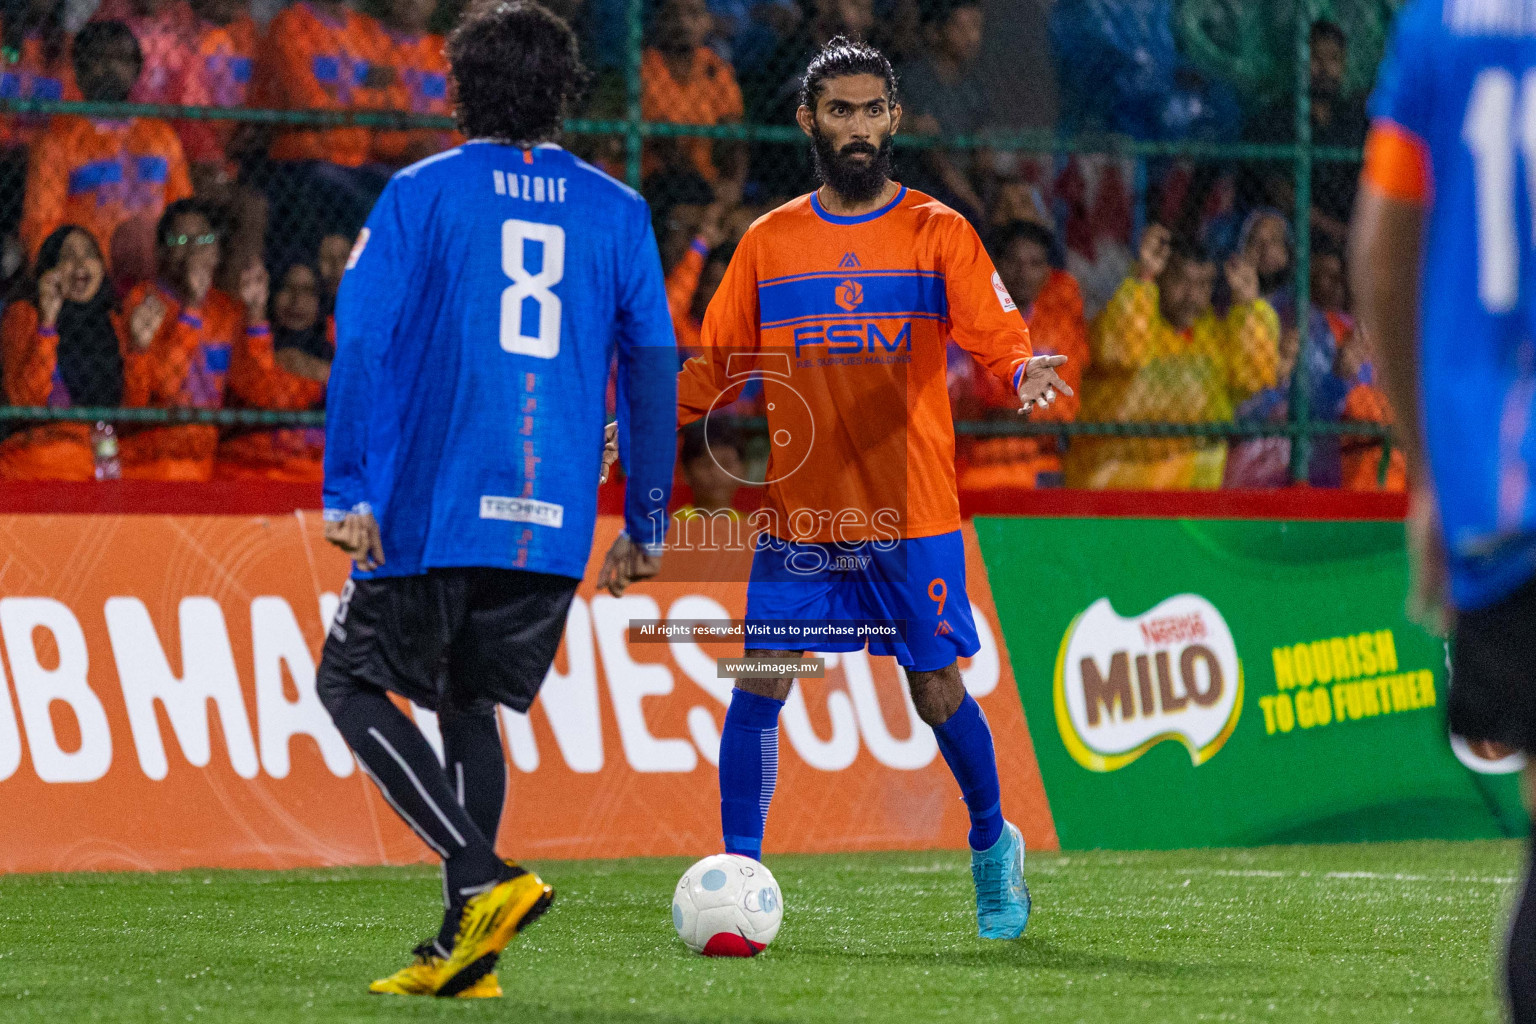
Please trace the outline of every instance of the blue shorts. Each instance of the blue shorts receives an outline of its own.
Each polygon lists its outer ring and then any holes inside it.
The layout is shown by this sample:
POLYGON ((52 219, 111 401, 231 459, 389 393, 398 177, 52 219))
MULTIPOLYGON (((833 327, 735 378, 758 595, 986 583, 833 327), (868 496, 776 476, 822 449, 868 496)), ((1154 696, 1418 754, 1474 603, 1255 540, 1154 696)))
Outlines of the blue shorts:
POLYGON ((803 645, 781 638, 745 641, 745 650, 855 651, 867 646, 871 654, 895 656, 901 665, 915 671, 935 671, 977 653, 980 647, 965 584, 965 552, 960 531, 931 537, 851 544, 801 544, 764 535, 759 538, 748 585, 746 619, 748 625, 790 621, 904 622, 904 639, 821 639, 803 645))

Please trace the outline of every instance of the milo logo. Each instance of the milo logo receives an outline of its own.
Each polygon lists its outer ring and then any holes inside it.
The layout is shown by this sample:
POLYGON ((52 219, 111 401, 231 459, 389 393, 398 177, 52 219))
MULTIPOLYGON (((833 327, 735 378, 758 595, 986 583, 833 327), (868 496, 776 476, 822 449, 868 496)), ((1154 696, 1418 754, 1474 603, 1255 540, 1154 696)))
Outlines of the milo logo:
POLYGON ((1100 598, 1076 618, 1067 629, 1058 654, 1054 683, 1055 716, 1065 747, 1077 763, 1092 771, 1109 772, 1130 764, 1159 741, 1176 740, 1185 744, 1196 767, 1216 755, 1235 729, 1242 705, 1243 676, 1233 637, 1223 617, 1210 602, 1195 594, 1180 594, 1164 601, 1139 617, 1124 618, 1115 611, 1108 598, 1100 598))

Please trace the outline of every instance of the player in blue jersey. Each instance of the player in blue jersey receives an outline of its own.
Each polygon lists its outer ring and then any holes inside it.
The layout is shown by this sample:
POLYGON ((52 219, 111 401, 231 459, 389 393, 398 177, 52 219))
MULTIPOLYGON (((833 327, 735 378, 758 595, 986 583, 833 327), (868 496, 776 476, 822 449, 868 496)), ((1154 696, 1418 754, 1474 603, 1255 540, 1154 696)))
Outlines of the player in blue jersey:
MULTIPOLYGON (((1536 493, 1531 486, 1536 447, 1536 103, 1536 3, 1531 0, 1415 0, 1399 16, 1389 57, 1381 69, 1354 232, 1355 285, 1365 322, 1376 338, 1414 484, 1410 521, 1415 606, 1452 632, 1452 674, 1447 706, 1450 730, 1473 744, 1536 753, 1536 493)), ((1529 874, 1508 935, 1507 985, 1515 1022, 1536 1021, 1536 886, 1529 874)))
POLYGON ((324 496, 327 537, 355 560, 324 649, 316 686, 336 725, 393 808, 444 861, 445 913, 441 930, 405 969, 372 985, 375 992, 448 996, 500 995, 492 967, 505 944, 549 905, 554 891, 531 872, 499 859, 494 848, 505 792, 505 764, 494 712, 498 702, 526 712, 555 657, 574 591, 589 559, 596 514, 596 485, 604 459, 606 384, 617 359, 617 448, 629 473, 624 531, 609 552, 598 582, 616 594, 658 570, 675 454, 675 347, 657 247, 644 199, 554 144, 564 113, 586 79, 567 23, 533 2, 512 0, 473 8, 448 42, 460 127, 469 143, 398 172, 380 197, 353 251, 339 294, 337 352, 329 384, 324 496), (416 727, 389 699, 392 692, 438 712, 446 769, 416 727))

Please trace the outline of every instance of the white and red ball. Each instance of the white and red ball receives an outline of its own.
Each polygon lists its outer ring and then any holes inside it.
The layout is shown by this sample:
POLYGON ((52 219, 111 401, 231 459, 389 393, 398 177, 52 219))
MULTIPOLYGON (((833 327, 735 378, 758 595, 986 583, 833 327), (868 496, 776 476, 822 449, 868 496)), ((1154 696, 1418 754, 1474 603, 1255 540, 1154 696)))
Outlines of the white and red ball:
POLYGON ((675 889, 672 907, 673 923, 681 940, 694 952, 709 956, 750 957, 763 950, 775 937, 782 923, 783 901, 777 881, 761 863, 743 855, 717 854, 698 861, 685 872, 675 889))

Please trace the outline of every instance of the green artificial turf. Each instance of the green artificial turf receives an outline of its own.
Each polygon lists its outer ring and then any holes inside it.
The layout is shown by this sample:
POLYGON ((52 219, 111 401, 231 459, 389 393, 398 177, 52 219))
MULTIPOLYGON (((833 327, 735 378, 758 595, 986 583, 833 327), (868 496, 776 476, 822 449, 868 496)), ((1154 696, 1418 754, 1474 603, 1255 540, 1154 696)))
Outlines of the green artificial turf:
POLYGON ((671 931, 670 894, 684 861, 559 862, 535 865, 559 890, 554 910, 511 947, 502 964, 505 999, 477 1002, 369 996, 366 982, 403 964, 409 947, 434 929, 440 889, 436 874, 422 868, 40 876, 0 878, 0 1022, 165 1021, 227 1022, 462 1020, 621 1022, 890 1021, 1160 1022, 1167 1021, 1495 1021, 1494 954, 1522 854, 1515 843, 1415 843, 1211 851, 1031 855, 1028 872, 1037 907, 1026 937, 1012 944, 977 940, 967 859, 954 853, 774 857, 770 862, 787 898, 784 928, 768 952, 752 961, 711 961, 688 953, 671 931))

